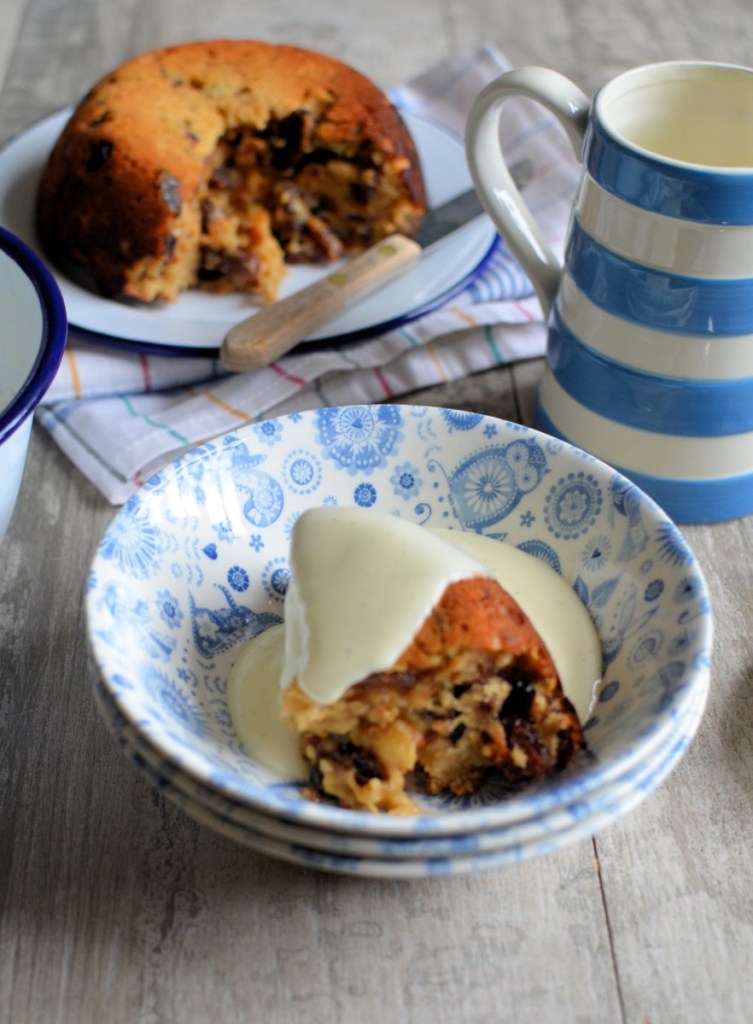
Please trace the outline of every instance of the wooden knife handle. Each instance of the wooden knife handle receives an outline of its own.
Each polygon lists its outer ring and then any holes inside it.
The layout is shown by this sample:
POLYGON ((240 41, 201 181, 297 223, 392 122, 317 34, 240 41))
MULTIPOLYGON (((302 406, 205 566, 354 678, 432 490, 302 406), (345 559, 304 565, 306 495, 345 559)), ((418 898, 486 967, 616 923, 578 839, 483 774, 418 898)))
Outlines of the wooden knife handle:
POLYGON ((401 234, 393 234, 351 260, 344 266, 294 294, 271 304, 235 326, 227 334, 221 348, 221 361, 228 370, 241 371, 266 366, 308 337, 311 332, 331 319, 352 300, 365 294, 395 275, 402 267, 420 254, 421 248, 416 242, 401 234))

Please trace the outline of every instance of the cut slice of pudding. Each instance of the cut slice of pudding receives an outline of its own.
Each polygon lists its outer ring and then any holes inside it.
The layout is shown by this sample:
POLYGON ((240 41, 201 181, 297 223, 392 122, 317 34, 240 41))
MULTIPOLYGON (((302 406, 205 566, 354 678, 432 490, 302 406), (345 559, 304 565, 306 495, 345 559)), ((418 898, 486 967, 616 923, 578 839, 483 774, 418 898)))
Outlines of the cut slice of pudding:
POLYGON ((566 767, 584 745, 583 732, 546 647, 518 604, 474 557, 434 533, 395 517, 355 508, 318 508, 304 512, 294 527, 290 554, 291 584, 286 597, 283 714, 299 735, 300 752, 310 771, 307 795, 359 810, 411 813, 417 810, 411 793, 468 795, 476 790, 490 771, 500 772, 511 784, 540 779, 566 767))
POLYGON ((175 301, 186 288, 258 294, 273 302, 289 265, 326 263, 361 251, 396 232, 414 235, 427 206, 419 154, 405 122, 381 89, 353 68, 325 54, 298 47, 255 40, 220 39, 184 43, 143 53, 114 69, 93 85, 72 113, 45 162, 36 195, 36 228, 47 256, 105 296, 146 303, 175 301))

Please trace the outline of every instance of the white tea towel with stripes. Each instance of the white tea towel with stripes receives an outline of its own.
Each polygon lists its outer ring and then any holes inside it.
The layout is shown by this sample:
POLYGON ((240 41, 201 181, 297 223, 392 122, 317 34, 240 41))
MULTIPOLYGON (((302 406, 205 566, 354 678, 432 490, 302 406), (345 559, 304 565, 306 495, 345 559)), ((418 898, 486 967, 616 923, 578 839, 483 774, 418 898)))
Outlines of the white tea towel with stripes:
MULTIPOLYGON (((223 373, 215 361, 203 358, 163 357, 98 347, 76 338, 74 326, 61 368, 37 413, 38 419, 77 467, 116 505, 125 502, 151 474, 180 453, 216 435, 235 430, 243 423, 322 406, 377 402, 513 361, 543 355, 546 334, 540 307, 521 268, 502 244, 480 276, 445 306, 406 325, 359 344, 289 355, 267 368, 234 375, 223 373)), ((547 111, 524 100, 512 100, 506 105, 501 129, 505 153, 512 164, 525 160, 530 176, 524 193, 554 251, 561 253, 579 168, 563 132, 547 111)), ((509 66, 502 55, 489 45, 474 53, 454 57, 391 94, 396 106, 436 119, 462 136, 466 115, 477 93, 509 66)))

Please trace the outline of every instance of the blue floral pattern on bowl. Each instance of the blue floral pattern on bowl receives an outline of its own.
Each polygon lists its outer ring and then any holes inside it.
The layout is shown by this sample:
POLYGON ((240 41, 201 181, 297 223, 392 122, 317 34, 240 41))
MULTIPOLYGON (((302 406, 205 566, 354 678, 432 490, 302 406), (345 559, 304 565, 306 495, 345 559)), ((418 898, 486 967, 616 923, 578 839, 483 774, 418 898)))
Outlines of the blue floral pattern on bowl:
POLYGON ((663 738, 681 728, 686 746, 701 714, 687 718, 688 707, 703 707, 708 686, 712 627, 711 607, 703 575, 683 536, 651 500, 611 469, 581 451, 533 430, 490 417, 422 407, 387 405, 332 408, 280 417, 260 437, 255 424, 200 446, 152 477, 116 516, 100 542, 88 579, 87 620, 93 675, 115 709, 164 764, 240 806, 316 827, 397 837, 438 835, 506 825, 583 798, 632 771, 663 738), (590 611, 603 645, 604 679, 585 723, 591 757, 549 782, 512 794, 491 783, 468 799, 427 798, 418 817, 384 818, 303 801, 297 788, 245 753, 234 732, 225 697, 226 677, 242 643, 281 619, 289 574, 287 556, 291 528, 303 510, 317 504, 350 504, 398 515, 425 526, 479 531, 545 560, 569 582, 590 611))
POLYGON ((420 835, 395 838, 313 828, 256 811, 196 782, 164 760, 145 742, 144 736, 132 728, 113 705, 110 695, 101 684, 95 684, 95 695, 104 718, 122 751, 129 757, 149 783, 203 825, 260 852, 303 865, 351 875, 410 878, 454 874, 503 866, 559 849, 597 831, 634 807, 667 776, 685 751, 703 712, 704 694, 699 690, 670 732, 657 738, 656 753, 651 753, 612 784, 605 785, 585 796, 578 795, 546 813, 509 826, 435 836, 420 835))

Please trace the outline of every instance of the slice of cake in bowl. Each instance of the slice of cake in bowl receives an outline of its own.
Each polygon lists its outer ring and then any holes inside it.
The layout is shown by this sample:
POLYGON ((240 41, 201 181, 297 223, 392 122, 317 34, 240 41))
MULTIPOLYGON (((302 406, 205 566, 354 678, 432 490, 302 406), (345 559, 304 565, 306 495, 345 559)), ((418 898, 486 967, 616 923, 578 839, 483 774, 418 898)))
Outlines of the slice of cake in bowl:
POLYGON ((295 525, 290 552, 291 584, 286 597, 282 712, 299 736, 300 752, 309 770, 308 796, 360 810, 411 813, 417 810, 412 793, 472 794, 492 771, 514 784, 544 778, 566 767, 584 746, 583 730, 546 647, 526 614, 480 561, 439 535, 398 518, 357 509, 325 507, 304 512, 295 525))

